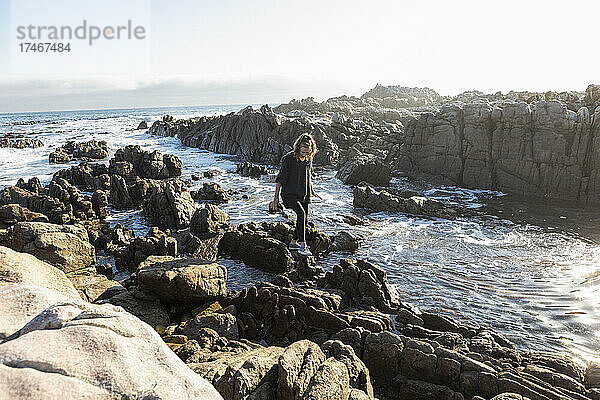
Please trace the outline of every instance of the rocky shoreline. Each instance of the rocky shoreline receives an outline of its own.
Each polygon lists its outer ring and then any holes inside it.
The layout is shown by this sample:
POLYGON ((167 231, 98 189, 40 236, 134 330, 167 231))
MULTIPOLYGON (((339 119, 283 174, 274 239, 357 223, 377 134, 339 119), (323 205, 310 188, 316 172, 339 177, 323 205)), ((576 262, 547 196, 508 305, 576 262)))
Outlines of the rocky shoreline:
MULTIPOLYGON (((121 149, 106 164, 90 161, 108 156, 106 142, 69 143, 56 152, 83 160, 80 164, 58 171, 45 187, 35 177, 0 190, 0 369, 0 391, 12 398, 68 398, 72 397, 190 399, 487 399, 600 399, 600 364, 582 365, 567 354, 533 352, 520 349, 494 329, 457 321, 449 316, 418 309, 389 282, 385 271, 367 260, 346 258, 324 263, 324 255, 339 252, 351 253, 361 246, 363 238, 344 231, 328 234, 309 224, 307 240, 315 257, 300 256, 287 250, 294 226, 293 220, 233 225, 219 205, 230 201, 230 193, 219 185, 219 173, 207 172, 201 190, 189 191, 192 181, 182 178, 183 163, 177 156, 130 146, 121 149), (257 282, 241 290, 228 290, 224 258, 240 259, 247 267, 273 272, 271 282, 257 282), (153 227, 142 237, 120 224, 110 226, 105 220, 111 210, 140 210, 153 227), (114 258, 114 266, 96 261, 114 258)), ((478 104, 561 102, 569 109, 593 106, 594 86, 584 95, 495 94, 465 93, 450 100, 430 90, 378 86, 359 98, 345 96, 318 103, 308 99, 258 111, 250 108, 224 116, 182 120, 166 117, 150 126, 150 134, 178 137, 185 145, 241 156, 237 173, 258 178, 270 169, 257 163, 276 164, 296 135, 307 130, 318 140, 320 164, 337 169, 337 177, 352 187, 354 207, 423 217, 452 219, 471 213, 409 191, 399 191, 387 186, 402 164, 409 137, 426 136, 429 128, 418 130, 419 121, 429 121, 461 100, 463 110, 478 104)), ((353 214, 342 217, 353 225, 365 222, 353 214)), ((412 149, 411 158, 426 152, 412 149)), ((435 143, 452 144, 439 136, 435 143)))
POLYGON ((358 98, 346 96, 332 98, 320 103, 311 98, 297 100, 272 108, 266 105, 257 110, 248 107, 238 112, 220 116, 176 120, 168 116, 151 125, 149 134, 178 137, 184 145, 239 156, 246 161, 271 164, 276 164, 299 133, 307 132, 313 134, 320 150, 314 162, 340 170, 340 178, 346 183, 356 184, 363 180, 375 185, 385 185, 392 175, 426 178, 440 183, 478 189, 487 189, 532 197, 569 200, 585 204, 598 204, 600 200, 598 131, 600 86, 590 84, 585 92, 514 92, 489 95, 479 92, 466 92, 454 97, 441 96, 431 89, 379 85, 358 98), (353 170, 364 170, 365 179, 347 181, 353 170))

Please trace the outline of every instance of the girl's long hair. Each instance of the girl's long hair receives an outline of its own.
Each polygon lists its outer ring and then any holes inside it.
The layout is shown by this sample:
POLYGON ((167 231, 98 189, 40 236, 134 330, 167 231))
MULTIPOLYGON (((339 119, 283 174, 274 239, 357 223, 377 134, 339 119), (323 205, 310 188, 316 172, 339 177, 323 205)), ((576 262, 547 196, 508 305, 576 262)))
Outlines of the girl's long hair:
POLYGON ((308 157, 311 162, 317 151, 316 143, 311 135, 307 133, 302 133, 296 140, 293 147, 295 156, 298 160, 300 157, 300 147, 308 147, 310 150, 308 157))

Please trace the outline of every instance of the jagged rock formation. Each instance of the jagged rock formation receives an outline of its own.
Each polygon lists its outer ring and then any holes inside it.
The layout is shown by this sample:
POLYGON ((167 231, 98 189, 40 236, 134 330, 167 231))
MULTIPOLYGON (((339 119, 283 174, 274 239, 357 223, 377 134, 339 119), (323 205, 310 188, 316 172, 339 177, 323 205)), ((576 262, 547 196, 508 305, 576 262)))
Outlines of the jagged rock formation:
POLYGON ((0 148, 14 148, 18 149, 31 148, 36 148, 43 147, 44 143, 38 139, 22 137, 4 137, 0 139, 0 148))
POLYGON ((107 141, 101 141, 91 140, 85 142, 77 143, 74 141, 70 141, 53 151, 49 156, 49 162, 52 164, 66 163, 70 162, 72 158, 85 160, 94 159, 103 159, 109 156, 107 141))
POLYGON ((401 212, 414 215, 452 219, 456 218, 459 214, 458 210, 439 201, 430 198, 419 196, 403 197, 397 196, 384 190, 378 190, 371 186, 362 183, 354 187, 353 192, 353 203, 355 207, 370 209, 376 211, 401 212))
POLYGON ((596 139, 600 112, 594 102, 575 111, 570 110, 566 104, 557 100, 542 100, 530 104, 523 102, 504 101, 493 103, 482 101, 470 103, 456 103, 445 105, 437 112, 425 114, 407 124, 403 146, 399 152, 394 168, 412 175, 422 175, 446 183, 465 187, 490 189, 530 196, 567 199, 588 203, 600 203, 600 176, 598 170, 600 163, 600 148, 596 139))

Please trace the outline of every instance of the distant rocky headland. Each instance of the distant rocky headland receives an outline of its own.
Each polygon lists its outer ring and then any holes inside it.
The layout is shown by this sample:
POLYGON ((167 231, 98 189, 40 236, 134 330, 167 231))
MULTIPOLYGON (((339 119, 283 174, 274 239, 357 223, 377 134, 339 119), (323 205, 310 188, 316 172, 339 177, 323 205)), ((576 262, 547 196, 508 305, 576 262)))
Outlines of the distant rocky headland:
POLYGON ((576 201, 582 204, 600 203, 600 150, 598 112, 600 85, 589 85, 585 92, 516 92, 489 94, 471 91, 453 97, 441 96, 431 89, 378 85, 359 97, 339 96, 318 103, 312 98, 291 101, 273 108, 266 105, 257 110, 248 107, 238 112, 223 116, 176 120, 168 117, 153 124, 149 132, 156 135, 177 136, 186 145, 223 153, 239 155, 249 161, 276 164, 300 132, 310 132, 316 139, 320 149, 316 162, 348 171, 348 162, 367 166, 367 176, 373 171, 394 174, 425 178, 436 182, 470 188, 488 189, 528 196, 576 201))

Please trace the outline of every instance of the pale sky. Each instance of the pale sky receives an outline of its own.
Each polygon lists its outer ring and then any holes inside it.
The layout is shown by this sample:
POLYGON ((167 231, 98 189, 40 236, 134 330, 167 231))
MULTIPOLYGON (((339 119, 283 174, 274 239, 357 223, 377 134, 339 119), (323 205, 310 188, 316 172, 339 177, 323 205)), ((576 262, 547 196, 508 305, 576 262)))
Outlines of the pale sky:
POLYGON ((517 90, 583 90, 591 83, 600 83, 600 52, 596 51, 597 29, 595 18, 600 10, 599 1, 461 1, 402 1, 303 0, 299 1, 249 0, 173 1, 59 0, 51 2, 36 0, 0 1, 0 112, 102 108, 287 102, 293 98, 312 96, 319 100, 344 94, 359 96, 376 84, 429 87, 442 94, 457 94, 468 89, 489 92, 517 90), (52 24, 79 23, 84 18, 99 25, 120 23, 123 18, 142 23, 148 28, 148 40, 137 42, 101 43, 61 57, 16 54, 16 23, 52 24))

